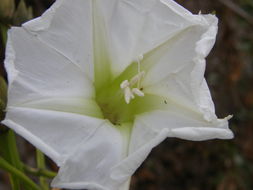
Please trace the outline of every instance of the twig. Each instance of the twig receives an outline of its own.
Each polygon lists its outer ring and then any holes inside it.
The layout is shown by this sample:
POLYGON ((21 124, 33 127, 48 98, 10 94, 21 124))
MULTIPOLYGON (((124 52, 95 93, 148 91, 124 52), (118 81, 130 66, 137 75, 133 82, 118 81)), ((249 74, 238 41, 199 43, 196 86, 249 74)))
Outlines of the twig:
POLYGON ((248 22, 253 25, 253 17, 245 11, 230 0, 219 0, 220 4, 221 3, 230 9, 239 16, 246 20, 248 22))
POLYGON ((0 168, 10 173, 20 179, 26 184, 31 188, 29 189, 37 190, 41 190, 37 184, 36 184, 24 174, 21 171, 14 167, 1 157, 0 158, 0 168))
POLYGON ((43 176, 49 178, 54 178, 56 175, 56 173, 51 171, 49 171, 45 169, 39 169, 30 167, 26 165, 23 165, 24 171, 30 174, 37 176, 43 176))
MULTIPOLYGON (((36 155, 37 165, 38 169, 43 170, 46 168, 45 161, 45 157, 44 155, 40 150, 36 149, 36 155)), ((46 178, 43 177, 45 176, 39 176, 39 178, 40 184, 43 190, 49 190, 48 183, 46 178)))

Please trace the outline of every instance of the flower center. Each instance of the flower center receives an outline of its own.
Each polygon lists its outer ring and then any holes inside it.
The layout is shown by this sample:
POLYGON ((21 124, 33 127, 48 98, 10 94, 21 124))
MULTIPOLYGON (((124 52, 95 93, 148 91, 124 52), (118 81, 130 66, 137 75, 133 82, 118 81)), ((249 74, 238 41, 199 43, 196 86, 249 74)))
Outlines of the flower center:
POLYGON ((133 61, 130 67, 134 65, 134 68, 130 74, 130 71, 127 75, 117 78, 100 90, 96 98, 97 102, 101 109, 105 118, 110 120, 113 124, 118 125, 119 123, 132 121, 134 113, 132 110, 132 105, 134 104, 129 102, 134 99, 137 101, 139 99, 136 97, 142 97, 145 95, 142 91, 141 85, 141 81, 145 73, 144 71, 141 71, 141 60, 144 58, 141 54, 137 59, 133 61), (131 73, 136 72, 137 74, 133 76, 131 73), (130 78, 130 80, 124 80, 124 78, 130 78))
POLYGON ((124 123, 130 123, 134 122, 135 116, 144 112, 149 111, 162 106, 160 105, 165 103, 162 99, 150 94, 144 94, 144 90, 141 85, 141 81, 145 75, 145 71, 141 71, 141 61, 144 57, 141 55, 129 65, 122 74, 104 85, 100 88, 96 90, 96 101, 100 108, 103 114, 104 118, 109 120, 113 124, 116 126, 120 126, 124 123))

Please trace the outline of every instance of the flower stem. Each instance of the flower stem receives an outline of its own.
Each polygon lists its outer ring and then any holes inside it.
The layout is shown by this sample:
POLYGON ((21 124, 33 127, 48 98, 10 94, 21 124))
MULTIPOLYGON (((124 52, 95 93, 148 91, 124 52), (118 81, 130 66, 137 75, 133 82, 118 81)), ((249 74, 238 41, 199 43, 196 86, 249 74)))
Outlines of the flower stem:
POLYGON ((5 80, 0 74, 0 121, 4 119, 5 115, 5 111, 4 111, 6 107, 7 97, 7 85, 5 80))
POLYGON ((20 179, 31 188, 28 189, 38 190, 41 190, 35 183, 24 174, 16 168, 14 167, 1 157, 0 158, 0 169, 1 167, 4 171, 5 170, 10 173, 14 176, 20 179))
POLYGON ((23 168, 26 173, 36 176, 42 176, 48 178, 54 178, 57 174, 55 172, 49 171, 45 169, 37 168, 33 168, 26 165, 23 165, 23 168))
MULTIPOLYGON (((36 156, 37 162, 37 166, 40 171, 40 169, 44 169, 46 168, 45 161, 45 157, 44 155, 40 150, 36 149, 36 156)), ((46 178, 43 177, 45 176, 40 176, 39 178, 40 184, 43 190, 49 190, 48 183, 46 178)))
MULTIPOLYGON (((1 152, 3 156, 12 166, 16 168, 22 172, 22 167, 18 151, 17 151, 15 134, 14 133, 12 130, 9 130, 1 134, 0 139, 0 144, 1 152)), ((10 175, 10 180, 12 187, 13 190, 19 190, 20 188, 20 179, 19 179, 14 175, 10 175)))

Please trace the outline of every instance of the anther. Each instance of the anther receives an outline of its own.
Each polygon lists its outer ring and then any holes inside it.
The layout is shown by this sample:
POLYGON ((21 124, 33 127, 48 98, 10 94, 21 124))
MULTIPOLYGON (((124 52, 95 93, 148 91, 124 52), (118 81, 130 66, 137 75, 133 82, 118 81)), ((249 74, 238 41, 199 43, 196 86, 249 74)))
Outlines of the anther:
POLYGON ((141 71, 140 65, 142 58, 143 60, 143 55, 139 55, 137 59, 137 60, 134 61, 137 62, 138 66, 138 71, 137 75, 134 76, 130 81, 130 83, 128 80, 124 80, 120 85, 120 87, 124 92, 124 98, 127 104, 129 104, 132 98, 133 99, 135 98, 134 94, 135 95, 142 97, 144 96, 144 93, 139 89, 140 87, 140 82, 142 77, 144 76, 145 72, 143 71, 141 71), (138 87, 133 88, 134 85, 135 85, 138 87), (137 85, 136 84, 137 82, 137 85))
POLYGON ((121 90, 122 89, 126 89, 124 88, 129 87, 130 84, 129 84, 128 80, 124 80, 120 85, 121 90))
POLYGON ((143 71, 141 72, 136 75, 130 80, 130 84, 131 86, 135 84, 139 81, 140 81, 140 79, 144 76, 145 72, 143 71))
POLYGON ((145 96, 144 95, 144 93, 140 90, 137 88, 133 88, 132 90, 133 94, 135 94, 141 97, 145 96))
POLYGON ((135 98, 134 97, 134 95, 129 87, 126 87, 124 90, 124 97, 127 104, 129 104, 131 99, 135 98))

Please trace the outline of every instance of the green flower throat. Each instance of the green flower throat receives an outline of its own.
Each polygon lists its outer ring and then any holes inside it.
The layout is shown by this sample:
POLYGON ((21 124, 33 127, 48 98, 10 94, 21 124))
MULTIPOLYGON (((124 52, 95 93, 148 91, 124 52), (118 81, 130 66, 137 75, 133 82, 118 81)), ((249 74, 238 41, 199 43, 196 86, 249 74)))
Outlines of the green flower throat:
MULTIPOLYGON (((145 93, 145 90, 141 83, 143 78, 145 74, 145 71, 141 71, 140 66, 141 63, 140 60, 133 62, 126 68, 124 72, 114 79, 112 81, 112 77, 108 77, 104 76, 108 80, 97 80, 104 83, 101 85, 96 85, 96 101, 100 108, 102 112, 104 118, 109 120, 113 125, 119 126, 125 123, 133 123, 136 115, 156 109, 166 105, 168 103, 162 98, 151 94, 145 93)), ((94 83, 96 84, 96 79, 94 83)))
POLYGON ((133 123, 136 115, 166 106, 165 100, 159 96, 145 93, 145 89, 141 84, 146 71, 153 65, 153 62, 145 62, 145 56, 149 57, 151 54, 147 53, 144 57, 142 55, 130 63, 127 68, 117 76, 112 71, 112 62, 111 58, 112 54, 109 41, 110 37, 107 33, 106 26, 103 19, 99 13, 97 6, 93 2, 93 51, 94 75, 95 97, 96 102, 100 109, 104 118, 109 120, 113 124, 117 126, 127 123, 133 123))

